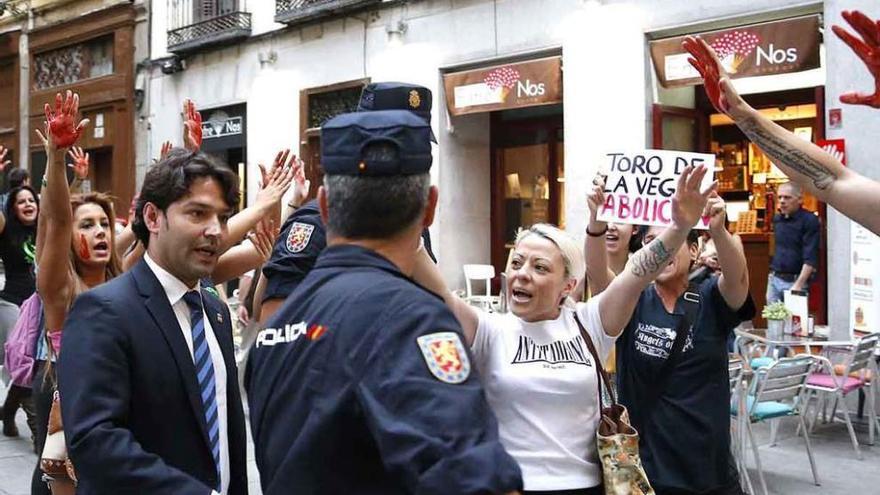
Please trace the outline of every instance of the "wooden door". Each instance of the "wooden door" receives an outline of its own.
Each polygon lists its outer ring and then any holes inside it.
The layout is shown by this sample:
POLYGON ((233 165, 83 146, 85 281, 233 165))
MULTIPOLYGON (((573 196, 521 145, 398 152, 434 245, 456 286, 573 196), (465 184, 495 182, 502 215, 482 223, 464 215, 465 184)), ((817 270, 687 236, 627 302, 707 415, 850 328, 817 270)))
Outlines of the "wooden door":
POLYGON ((698 152, 709 152, 708 132, 709 120, 707 115, 699 110, 658 104, 654 104, 652 117, 653 139, 653 148, 657 149, 698 152))

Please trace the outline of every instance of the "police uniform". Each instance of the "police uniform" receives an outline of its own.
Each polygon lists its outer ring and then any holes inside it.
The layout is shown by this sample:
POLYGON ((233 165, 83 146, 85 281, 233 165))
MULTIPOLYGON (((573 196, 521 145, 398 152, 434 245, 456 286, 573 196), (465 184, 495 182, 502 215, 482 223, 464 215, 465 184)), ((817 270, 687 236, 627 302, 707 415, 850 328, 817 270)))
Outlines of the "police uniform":
POLYGON ((313 267, 319 255, 326 246, 326 235, 316 200, 312 200, 305 203, 287 218, 275 243, 269 260, 263 268, 263 273, 267 281, 263 299, 284 299, 295 289, 313 267))
MULTIPOLYGON (((340 244, 326 247, 312 270, 260 333, 251 352, 246 378, 256 458, 264 494, 451 494, 504 493, 522 489, 521 471, 499 442, 496 419, 489 408, 458 323, 442 299, 419 286, 382 255, 354 244, 340 244)), ((391 175, 428 172, 431 160, 427 123, 402 110, 340 115, 323 125, 322 161, 326 174, 391 175), (397 144, 400 159, 381 162, 361 160, 360 148, 375 139, 389 140, 397 144)))
MULTIPOLYGON (((262 270, 267 280, 263 301, 270 299, 283 299, 292 293, 315 263, 318 256, 326 245, 326 237, 323 224, 318 210, 317 203, 313 200, 302 206, 287 219, 275 243, 269 260, 262 270)), ((431 90, 421 86, 397 82, 369 83, 362 91, 357 110, 359 112, 386 110, 407 110, 418 116, 430 125, 432 102, 431 90)), ((427 228, 422 233, 423 244, 431 259, 436 263, 429 232, 427 228)), ((433 133, 429 128, 432 141, 436 142, 433 133)))

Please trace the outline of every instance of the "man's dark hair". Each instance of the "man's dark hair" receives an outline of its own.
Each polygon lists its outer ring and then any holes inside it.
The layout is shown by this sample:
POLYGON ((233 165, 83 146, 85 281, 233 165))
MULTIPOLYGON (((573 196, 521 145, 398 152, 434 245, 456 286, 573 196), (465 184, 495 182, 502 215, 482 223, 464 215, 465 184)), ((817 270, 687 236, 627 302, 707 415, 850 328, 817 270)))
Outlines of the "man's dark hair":
POLYGON ((30 179, 30 175, 28 171, 24 169, 20 168, 16 168, 8 172, 7 179, 10 189, 21 187, 26 181, 30 179))
POLYGON ((132 228, 139 241, 147 248, 149 241, 149 232, 143 218, 143 210, 146 203, 152 203, 164 213, 171 204, 188 195, 192 183, 197 179, 206 177, 215 179, 219 183, 226 203, 232 208, 239 202, 238 178, 231 170, 217 163, 206 154, 199 152, 194 153, 183 149, 173 149, 163 160, 155 164, 147 171, 135 209, 135 217, 132 224, 132 228))
MULTIPOLYGON (((368 176, 331 175, 324 176, 324 186, 327 192, 329 216, 327 227, 333 234, 352 239, 379 239, 391 237, 403 231, 419 219, 426 207, 430 186, 430 177, 428 173, 412 175, 368 176)), ((397 149, 386 143, 374 143, 365 148, 363 155, 364 161, 368 162, 372 159, 380 159, 384 161, 395 158, 397 149)))

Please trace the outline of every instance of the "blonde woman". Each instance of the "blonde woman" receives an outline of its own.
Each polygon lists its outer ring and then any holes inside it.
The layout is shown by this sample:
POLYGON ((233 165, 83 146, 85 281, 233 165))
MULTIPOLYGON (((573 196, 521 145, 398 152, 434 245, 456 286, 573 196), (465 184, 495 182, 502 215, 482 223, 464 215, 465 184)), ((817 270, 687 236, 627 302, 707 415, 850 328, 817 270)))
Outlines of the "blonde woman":
POLYGON ((602 478, 595 440, 595 432, 598 421, 598 380, 596 366, 580 334, 577 319, 585 327, 601 358, 605 360, 619 334, 629 320, 640 293, 668 263, 700 216, 711 190, 700 192, 699 186, 706 169, 687 169, 680 178, 673 202, 673 224, 651 243, 632 256, 623 272, 611 282, 603 293, 586 303, 573 303, 569 297, 584 272, 584 257, 579 241, 552 225, 538 224, 518 234, 506 274, 511 313, 492 314, 468 305, 446 288, 435 265, 422 253, 414 278, 442 296, 462 324, 464 336, 473 353, 474 361, 482 376, 489 403, 498 418, 500 437, 506 449, 519 463, 523 473, 525 493, 551 493, 584 494, 601 493, 602 478))

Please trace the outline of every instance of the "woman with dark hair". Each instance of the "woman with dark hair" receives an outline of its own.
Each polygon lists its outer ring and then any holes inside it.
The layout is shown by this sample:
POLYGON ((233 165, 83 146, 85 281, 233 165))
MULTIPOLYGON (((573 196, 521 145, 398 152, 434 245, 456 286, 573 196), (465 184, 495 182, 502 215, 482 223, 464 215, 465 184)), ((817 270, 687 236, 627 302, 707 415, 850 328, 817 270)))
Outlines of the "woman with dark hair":
MULTIPOLYGON (((726 230, 724 201, 714 192, 709 198, 702 215, 709 219, 709 230, 714 241, 721 273, 696 283, 689 281, 689 274, 698 254, 699 231, 691 230, 686 242, 670 251, 670 258, 662 264, 655 281, 641 291, 631 317, 616 342, 619 401, 628 408, 633 425, 640 433, 640 456, 649 479, 657 495, 738 495, 742 493, 735 465, 730 455, 730 425, 727 341, 734 328, 740 323, 748 295, 748 273, 741 240, 726 230)), ((589 273, 606 286, 617 281, 608 267, 605 252, 599 250, 586 260, 589 273)), ((589 198, 591 214, 587 234, 606 231, 606 223, 596 220, 596 211, 604 202, 603 186, 596 184, 589 198)), ((648 246, 664 232, 661 227, 652 226, 645 231, 642 243, 648 246)))
MULTIPOLYGON (((0 356, 9 332, 18 318, 20 304, 35 291, 34 260, 37 219, 39 208, 39 201, 35 192, 31 187, 24 185, 10 191, 5 210, 0 213, 0 258, 5 268, 5 285, 0 294, 0 356)), ((15 416, 19 406, 23 407, 28 417, 29 424, 33 432, 33 411, 30 405, 31 389, 13 384, 10 387, 2 409, 3 413, 3 435, 11 437, 18 436, 18 430, 15 423, 15 416)))

